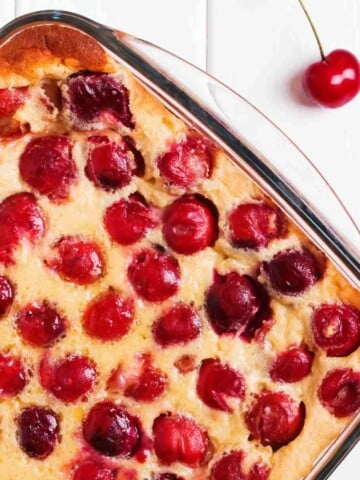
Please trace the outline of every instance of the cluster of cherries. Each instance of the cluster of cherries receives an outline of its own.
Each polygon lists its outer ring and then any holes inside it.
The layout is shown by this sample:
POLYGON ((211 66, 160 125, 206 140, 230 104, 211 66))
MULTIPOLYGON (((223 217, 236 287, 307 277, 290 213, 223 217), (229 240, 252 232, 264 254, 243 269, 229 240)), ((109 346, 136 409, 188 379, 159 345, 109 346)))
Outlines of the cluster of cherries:
MULTIPOLYGON (((205 197, 192 193, 196 186, 212 174, 212 150, 207 141, 191 133, 184 141, 172 145, 156 160, 160 176, 166 185, 186 192, 165 208, 161 215, 137 192, 110 205, 104 213, 104 226, 111 239, 119 245, 133 245, 160 223, 167 248, 152 246, 134 251, 127 267, 127 277, 135 293, 146 302, 161 302, 174 296, 178 291, 181 279, 181 270, 177 255, 191 255, 213 245, 219 236, 217 207, 205 197)), ((213 281, 205 295, 206 316, 217 335, 239 335, 245 342, 260 338, 271 327, 272 315, 268 290, 279 296, 295 297, 304 293, 322 278, 324 267, 312 252, 304 248, 281 251, 260 267, 267 289, 253 277, 233 271, 223 274, 215 271, 213 281)), ((126 88, 111 75, 83 73, 71 77, 64 86, 64 111, 74 128, 87 128, 101 121, 120 122, 130 129, 134 127, 126 88)), ((33 191, 59 203, 66 201, 77 178, 76 166, 71 155, 71 142, 67 136, 51 135, 34 138, 28 142, 19 160, 20 175, 33 191)), ((107 400, 93 405, 82 424, 82 435, 86 445, 108 459, 133 457, 141 448, 144 436, 139 419, 131 415, 122 405, 107 400)), ((266 390, 255 396, 244 418, 252 439, 276 450, 292 441, 302 430, 305 418, 305 405, 297 402, 284 392, 266 390)), ((167 465, 177 462, 193 467, 199 466, 210 460, 211 442, 205 430, 190 416, 165 412, 154 420, 151 445, 162 464, 167 465)), ((144 160, 129 138, 96 135, 90 137, 85 173, 94 186, 112 192, 129 184, 133 176, 144 174, 144 160)), ((33 193, 21 192, 5 198, 0 205, 0 263, 7 265, 13 263, 14 249, 24 240, 34 244, 46 234, 46 218, 33 193)), ((233 247, 257 250, 286 234, 287 222, 277 208, 263 201, 239 204, 228 213, 225 236, 233 247)), ((323 304, 314 309, 311 321, 313 342, 329 356, 347 356, 360 345, 360 313, 354 307, 343 304, 323 304)), ((106 267, 101 247, 91 240, 80 236, 68 236, 59 239, 53 246, 53 255, 43 262, 64 280, 85 286, 96 282, 104 275, 106 267)), ((97 378, 96 362, 86 357, 73 354, 53 362, 46 354, 39 365, 40 384, 53 396, 65 403, 75 402, 91 391, 97 378)), ((103 342, 118 340, 129 332, 134 318, 134 302, 111 287, 91 302, 84 312, 82 322, 85 333, 103 342)), ((202 360, 197 373, 196 390, 199 398, 210 408, 226 412, 234 410, 230 399, 244 400, 247 386, 241 372, 213 357, 202 360)), ((60 436, 60 418, 51 408, 32 406, 24 409, 17 418, 19 446, 31 457, 45 459, 53 450, 60 436)), ((68 322, 52 303, 44 301, 25 306, 16 314, 15 325, 23 341, 37 347, 49 347, 66 334, 68 322)), ((174 304, 153 323, 152 332, 155 342, 163 348, 186 344, 200 336, 203 322, 194 306, 179 302, 174 304)), ((351 415, 360 408, 360 373, 347 368, 331 370, 322 381, 318 391, 319 400, 336 418, 351 415)), ((123 394, 140 402, 150 402, 166 392, 168 377, 153 365, 150 356, 144 356, 136 377, 127 378, 115 371, 108 381, 108 388, 121 388, 123 394)), ((293 345, 278 354, 267 370, 274 383, 298 383, 311 372, 314 355, 306 345, 293 345)), ((212 466, 211 480, 266 480, 268 468, 255 462, 246 472, 243 465, 244 452, 234 451, 225 454, 212 466)), ((0 359, 0 396, 7 397, 19 394, 27 384, 26 370, 20 358, 2 352, 0 359)), ((110 463, 86 459, 74 469, 74 480, 111 480, 116 473, 110 463)), ((8 314, 16 294, 16 286, 4 274, 0 279, 0 317, 8 314)), ((0 98, 9 98, 14 104, 1 107, 8 113, 17 109, 25 92, 13 90, 0 98)), ((155 480, 181 480, 174 473, 155 475, 155 480)))

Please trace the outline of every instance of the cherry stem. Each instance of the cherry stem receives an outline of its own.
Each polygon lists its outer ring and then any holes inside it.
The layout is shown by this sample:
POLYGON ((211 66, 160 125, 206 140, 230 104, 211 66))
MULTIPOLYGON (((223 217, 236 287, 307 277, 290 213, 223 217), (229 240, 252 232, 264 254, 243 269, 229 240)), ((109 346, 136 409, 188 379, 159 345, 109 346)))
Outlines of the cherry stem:
POLYGON ((326 59, 322 45, 318 34, 310 15, 302 0, 298 0, 298 1, 308 20, 316 39, 319 48, 322 61, 325 61, 326 59))

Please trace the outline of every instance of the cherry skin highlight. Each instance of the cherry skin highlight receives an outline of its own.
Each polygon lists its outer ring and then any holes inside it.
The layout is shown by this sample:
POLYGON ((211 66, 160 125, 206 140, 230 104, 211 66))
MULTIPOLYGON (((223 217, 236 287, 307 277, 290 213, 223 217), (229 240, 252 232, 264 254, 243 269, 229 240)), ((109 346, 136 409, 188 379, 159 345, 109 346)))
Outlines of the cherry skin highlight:
POLYGON ((122 199, 114 203, 107 208, 104 217, 104 225, 112 240, 121 245, 130 245, 138 241, 145 236, 148 231, 156 226, 157 222, 154 214, 151 208, 141 196, 137 194, 131 194, 128 199, 122 199))
POLYGON ((133 301, 129 298, 125 299, 116 290, 110 289, 93 300, 89 305, 83 315, 83 328, 88 335, 99 340, 108 341, 116 340, 122 338, 129 330, 133 321, 134 313, 133 301))
POLYGON ((355 55, 348 51, 343 49, 337 49, 328 54, 324 59, 309 66, 304 74, 303 81, 304 88, 311 98, 324 107, 335 108, 341 107, 351 101, 358 93, 360 89, 360 69, 359 62, 355 55))
POLYGON ((154 449, 157 456, 162 463, 169 464, 179 462, 185 465, 194 467, 200 465, 205 461, 209 447, 209 440, 207 434, 200 427, 193 418, 177 414, 163 415, 156 418, 153 424, 154 444, 154 449))
POLYGON ((334 416, 340 418, 352 415, 360 409, 360 372, 356 372, 349 368, 345 368, 341 369, 336 369, 329 372, 322 381, 318 393, 319 399, 323 406, 334 416))
POLYGON ((17 438, 21 448, 29 457, 43 460, 52 453, 59 439, 60 426, 59 419, 55 412, 49 408, 37 406, 33 406, 24 409, 17 418, 18 434, 17 438))
POLYGON ((303 403, 298 404, 284 392, 268 392, 266 391, 260 394, 246 415, 246 422, 251 434, 254 439, 259 440, 263 446, 269 445, 276 450, 286 445, 296 438, 303 428, 305 417, 305 407, 303 403))
POLYGON ((301 250, 295 250, 289 249, 280 252, 273 257, 269 262, 264 264, 263 268, 269 279, 272 288, 276 291, 284 295, 295 296, 302 294, 322 278, 322 269, 314 255, 309 251, 305 249, 301 250))
POLYGON ((317 308, 314 312, 311 323, 314 340, 316 345, 324 350, 328 356, 346 356, 356 350, 360 344, 360 311, 351 306, 342 304, 323 304, 317 308))
POLYGON ((109 468, 99 463, 94 461, 88 460, 81 464, 77 467, 72 478, 74 480, 115 480, 115 472, 109 468))
POLYGON ((6 276, 0 275, 0 319, 7 314, 14 300, 14 287, 10 280, 6 276))
POLYGON ((218 235, 217 219, 213 209, 207 201, 193 195, 184 195, 166 208, 163 217, 163 233, 165 240, 171 249, 180 254, 189 255, 196 253, 214 244, 218 235))
POLYGON ((158 250, 149 248, 139 251, 133 258, 128 268, 128 277, 134 289, 139 296, 150 302, 158 302, 166 300, 175 294, 178 290, 180 279, 180 270, 178 262, 173 256, 158 250))
POLYGON ((58 399, 67 403, 76 401, 82 398, 93 388, 97 375, 95 365, 93 361, 86 357, 78 355, 69 355, 64 358, 52 363, 46 358, 42 360, 39 369, 40 382, 43 387, 58 399))
POLYGON ((155 341, 164 348, 172 345, 183 345, 197 338, 201 331, 201 320, 196 310, 192 306, 180 303, 178 303, 165 312, 153 325, 153 333, 155 341))
POLYGON ((47 265, 59 274, 64 280, 82 285, 92 284, 103 276, 105 267, 103 257, 99 247, 95 242, 74 236, 68 236, 60 239, 53 248, 55 257, 47 261, 47 265))
POLYGON ((310 374, 314 356, 308 349, 300 347, 291 347, 289 349, 279 353, 270 368, 270 374, 271 378, 274 382, 291 383, 299 382, 308 375, 310 374))
POLYGON ((229 238, 231 243, 237 248, 259 249, 268 245, 271 240, 281 237, 284 232, 286 225, 286 221, 280 211, 263 202, 259 203, 247 203, 241 204, 232 210, 228 218, 229 226, 229 238))
POLYGON ((69 191, 71 186, 75 181, 77 177, 76 165, 71 156, 71 145, 70 141, 67 137, 58 135, 51 135, 34 138, 26 145, 25 149, 20 158, 19 168, 22 179, 35 190, 41 194, 46 196, 51 200, 59 202, 65 200, 69 197, 69 191))
POLYGON ((232 409, 229 405, 227 399, 232 398, 243 399, 245 394, 245 382, 243 377, 240 372, 232 368, 227 364, 222 363, 218 360, 214 359, 207 359, 202 361, 197 382, 197 393, 204 403, 211 408, 227 412, 232 412, 232 409))
POLYGON ((0 353, 0 398, 17 396, 15 395, 19 394, 23 390, 27 382, 26 376, 25 369, 20 359, 9 354, 0 353))
POLYGON ((124 408, 109 401, 103 401, 94 405, 89 412, 83 424, 82 430, 85 441, 100 454, 111 457, 117 456, 123 458, 131 457, 135 452, 140 440, 140 431, 137 422, 124 408))
POLYGON ((207 141, 196 136, 189 135, 181 142, 170 146, 169 150, 158 158, 157 162, 160 174, 170 186, 186 189, 190 189, 196 186, 202 181, 210 176, 212 165, 211 151, 207 141))
POLYGON ((40 304, 36 303, 28 305, 19 311, 16 322, 19 333, 26 342, 34 346, 41 347, 47 347, 52 345, 66 333, 66 320, 57 311, 56 309, 45 301, 40 304))

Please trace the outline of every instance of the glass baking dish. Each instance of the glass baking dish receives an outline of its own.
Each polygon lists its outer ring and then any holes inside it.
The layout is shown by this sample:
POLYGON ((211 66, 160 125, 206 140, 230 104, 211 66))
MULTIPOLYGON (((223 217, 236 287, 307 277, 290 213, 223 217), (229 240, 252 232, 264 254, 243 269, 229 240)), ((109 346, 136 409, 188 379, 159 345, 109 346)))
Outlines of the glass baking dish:
MULTIPOLYGON (((0 46, 12 39, 18 32, 40 23, 47 24, 60 23, 66 27, 80 30, 94 37, 116 61, 130 69, 140 82, 166 105, 168 109, 213 140, 244 171, 269 195, 333 262, 350 283, 360 290, 360 231, 341 201, 308 158, 275 124, 246 100, 215 79, 183 60, 156 46, 73 13, 54 10, 33 13, 16 19, 0 29, 0 46)), ((312 471, 302 480, 324 480, 329 476, 360 439, 360 412, 336 440, 324 451, 314 464, 312 471)))

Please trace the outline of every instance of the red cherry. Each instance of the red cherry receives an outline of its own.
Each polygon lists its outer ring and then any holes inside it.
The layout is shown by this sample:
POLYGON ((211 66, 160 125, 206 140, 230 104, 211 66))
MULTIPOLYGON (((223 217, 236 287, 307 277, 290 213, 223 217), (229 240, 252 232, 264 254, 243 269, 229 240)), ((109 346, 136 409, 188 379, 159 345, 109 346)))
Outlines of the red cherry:
POLYGON ((305 405, 302 403, 298 404, 284 392, 263 392, 257 399, 246 415, 246 422, 253 438, 260 441, 264 446, 270 445, 274 451, 289 443, 297 437, 303 428, 305 417, 305 405))
POLYGON ((356 350, 360 344, 360 312, 354 307, 347 305, 325 304, 317 308, 314 313, 312 320, 312 328, 315 344, 319 347, 325 350, 328 356, 346 356, 356 350))
POLYGON ((215 359, 207 359, 202 361, 197 382, 197 393, 204 403, 211 408, 228 412, 232 412, 232 408, 228 406, 227 398, 229 397, 243 399, 245 394, 245 384, 243 376, 236 370, 230 367, 229 365, 220 363, 220 361, 215 359))
POLYGON ((207 435, 200 427, 193 418, 177 414, 171 414, 165 415, 163 414, 156 418, 153 425, 154 443, 154 449, 157 456, 162 463, 168 464, 179 462, 192 467, 198 466, 203 463, 206 459, 209 447, 209 440, 207 435))
POLYGON ((10 88, 0 89, 0 118, 9 117, 13 115, 17 111, 19 107, 23 105, 25 101, 28 96, 28 87, 20 87, 18 88, 10 88))
POLYGON ((88 139, 89 151, 85 171, 88 178, 98 187, 108 191, 119 189, 124 187, 129 184, 137 169, 137 164, 133 154, 128 145, 128 143, 120 138, 116 141, 111 141, 109 137, 105 136, 93 136, 88 139))
POLYGON ((121 124, 131 129, 135 126, 129 106, 129 93, 127 89, 121 82, 121 81, 106 73, 90 72, 81 72, 70 76, 61 88, 63 107, 63 111, 71 125, 80 130, 85 130, 100 127, 102 123, 112 126, 117 126, 121 124))
POLYGON ((313 353, 306 349, 301 347, 290 347, 289 349, 278 354, 275 360, 270 367, 270 374, 272 381, 277 382, 294 383, 300 381, 308 375, 311 371, 314 356, 313 353))
POLYGON ((166 208, 164 213, 163 222, 163 233, 165 240, 172 250, 178 253, 188 255, 198 252, 213 244, 216 240, 218 235, 218 229, 215 208, 208 200, 192 195, 184 195, 166 208))
POLYGON ((21 192, 10 196, 4 199, 0 204, 0 262, 7 264, 13 263, 13 251, 23 238, 28 239, 32 244, 45 235, 45 220, 43 212, 38 205, 34 195, 26 192, 21 192))
POLYGON ((104 272, 104 260, 99 247, 95 242, 86 240, 75 236, 62 237, 55 245, 54 248, 56 256, 48 261, 46 261, 47 265, 59 274, 64 280, 82 285, 90 284, 95 282, 103 276, 104 272))
POLYGON ((286 221, 280 211, 269 205, 263 202, 258 203, 246 203, 238 205, 230 214, 228 218, 230 233, 229 237, 232 244, 238 248, 245 248, 256 249, 267 246, 271 240, 278 238, 283 234, 286 226, 286 221))
POLYGON ((42 460, 49 456, 52 453, 59 438, 59 417, 49 408, 37 406, 33 406, 24 409, 17 419, 18 429, 18 435, 17 437, 22 450, 30 457, 42 460))
POLYGON ((289 249, 280 252, 273 257, 270 262, 264 264, 263 269, 268 276, 273 289, 284 295, 295 296, 303 293, 313 285, 321 278, 323 273, 321 267, 313 254, 309 251, 305 249, 301 250, 295 250, 289 249))
POLYGON ((59 314, 56 309, 45 301, 40 304, 30 304, 23 308, 18 314, 16 321, 19 332, 23 339, 27 342, 35 346, 42 347, 48 347, 65 334, 66 328, 66 320, 61 316, 59 314))
POLYGON ((105 227, 111 238, 120 245, 129 245, 134 243, 146 235, 147 231, 156 226, 157 222, 154 214, 152 210, 141 196, 137 194, 131 194, 128 199, 122 199, 114 203, 107 208, 104 217, 104 221, 105 227))
POLYGON ((179 287, 180 277, 180 270, 178 262, 175 258, 159 250, 153 249, 143 249, 135 255, 128 268, 128 277, 134 289, 139 296, 150 302, 164 301, 174 295, 177 291, 179 287))
POLYGON ((39 370, 40 382, 42 386, 57 398, 65 402, 74 402, 82 397, 92 389, 97 375, 94 362, 88 358, 78 355, 69 355, 65 358, 60 360, 53 364, 50 363, 47 358, 43 359, 40 365, 39 370))
POLYGON ((222 456, 212 467, 210 480, 267 480, 268 476, 269 470, 265 465, 256 463, 252 465, 249 473, 245 473, 243 464, 245 456, 242 451, 233 451, 222 456))
POLYGON ((242 340, 249 342, 253 340, 261 342, 271 327, 273 323, 272 310, 270 304, 270 298, 267 292, 263 286, 259 283, 253 279, 251 279, 254 286, 255 286, 258 298, 260 303, 260 307, 258 311, 254 317, 250 319, 247 325, 243 331, 240 336, 242 340))
POLYGON ((103 455, 112 457, 117 456, 125 458, 133 455, 140 441, 140 430, 136 420, 122 407, 116 405, 109 401, 103 401, 94 405, 89 412, 83 424, 83 435, 86 442, 98 452, 103 455))
POLYGON ((132 299, 125 299, 117 292, 111 289, 109 291, 101 295, 89 304, 83 316, 83 325, 84 329, 89 336, 105 341, 117 340, 123 337, 129 330, 134 317, 134 309, 132 299))
POLYGON ((9 279, 5 276, 0 275, 0 318, 4 316, 8 311, 13 303, 14 299, 14 288, 12 284, 9 279))
POLYGON ((225 275, 221 275, 215 272, 214 282, 206 294, 206 310, 213 328, 218 334, 229 333, 237 333, 241 334, 246 328, 249 322, 254 319, 261 306, 259 297, 255 281, 247 276, 242 276, 234 271, 225 275))
POLYGON ((331 371, 326 375, 321 384, 318 393, 320 401, 327 410, 336 417, 340 418, 352 415, 360 409, 360 372, 356 372, 348 368, 336 369, 331 371))
POLYGON ((68 198, 70 187, 74 182, 77 176, 76 167, 75 163, 71 156, 71 145, 68 137, 57 135, 52 135, 34 138, 26 145, 25 149, 20 158, 20 162, 19 166, 22 179, 34 189, 54 201, 61 201, 68 198))
POLYGON ((27 382, 26 377, 25 370, 20 359, 7 354, 0 353, 0 397, 14 396, 21 392, 24 388, 27 382))
POLYGON ((75 472, 73 476, 73 480, 115 480, 115 472, 109 468, 99 463, 94 461, 88 460, 76 467, 75 472))
POLYGON ((338 49, 333 51, 320 61, 309 66, 305 72, 303 79, 304 88, 309 95, 317 102, 325 107, 336 108, 344 105, 353 99, 358 93, 360 89, 360 68, 358 59, 350 52, 342 49, 338 49))
POLYGON ((180 303, 173 306, 156 321, 153 326, 153 334, 156 342, 163 347, 180 344, 183 345, 198 337, 201 331, 201 320, 196 310, 192 306, 180 303))
POLYGON ((154 367, 150 364, 146 363, 143 368, 140 376, 126 388, 125 395, 141 402, 150 402, 161 396, 164 392, 167 386, 167 376, 160 370, 154 367))
POLYGON ((204 179, 210 176, 212 164, 211 151, 208 143, 205 139, 194 136, 187 136, 184 140, 179 143, 172 145, 168 151, 158 158, 158 166, 160 173, 170 185, 183 188, 191 188, 196 186, 204 179))
POLYGON ((180 477, 175 474, 171 473, 161 473, 163 474, 158 474, 154 476, 152 476, 152 480, 184 480, 183 477, 180 477))

